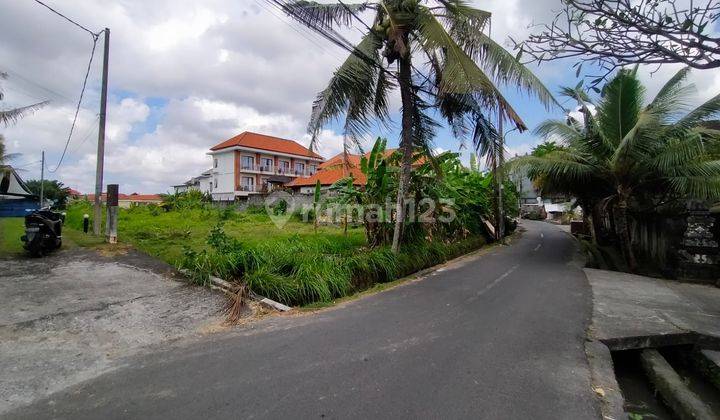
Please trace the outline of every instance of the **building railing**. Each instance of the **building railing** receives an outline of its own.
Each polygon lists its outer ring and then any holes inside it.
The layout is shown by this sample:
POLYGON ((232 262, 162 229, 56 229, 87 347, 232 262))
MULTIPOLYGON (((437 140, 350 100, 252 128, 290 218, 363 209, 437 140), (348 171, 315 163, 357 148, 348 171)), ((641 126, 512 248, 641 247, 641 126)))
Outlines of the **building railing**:
POLYGON ((300 170, 283 167, 266 166, 258 165, 240 165, 240 171, 250 171, 276 175, 297 176, 304 177, 308 177, 314 175, 318 170, 300 170))

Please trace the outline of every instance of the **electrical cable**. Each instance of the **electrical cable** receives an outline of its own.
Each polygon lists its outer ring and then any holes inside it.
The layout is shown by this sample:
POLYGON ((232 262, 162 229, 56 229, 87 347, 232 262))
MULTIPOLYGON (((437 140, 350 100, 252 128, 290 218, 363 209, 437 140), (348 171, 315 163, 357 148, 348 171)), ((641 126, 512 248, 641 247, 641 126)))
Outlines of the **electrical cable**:
POLYGON ((95 33, 90 30, 89 29, 73 20, 56 10, 39 0, 33 0, 37 3, 43 6, 48 9, 52 12, 66 20, 72 24, 85 31, 92 35, 94 38, 98 38, 98 33, 95 33))
POLYGON ((59 168, 62 163, 67 151, 74 130, 81 105, 84 95, 96 48, 98 39, 98 37, 94 35, 93 40, 93 44, 84 79, 79 99, 76 106, 75 113, 68 137, 64 147, 63 152, 57 164, 54 169, 47 169, 51 173, 55 173, 59 168))

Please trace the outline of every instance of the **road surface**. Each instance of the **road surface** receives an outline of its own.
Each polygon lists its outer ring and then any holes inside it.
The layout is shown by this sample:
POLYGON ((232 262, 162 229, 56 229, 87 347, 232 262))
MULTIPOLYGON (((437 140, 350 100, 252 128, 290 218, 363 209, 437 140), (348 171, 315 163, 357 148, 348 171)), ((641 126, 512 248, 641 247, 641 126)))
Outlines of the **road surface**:
POLYGON ((179 419, 252 418, 428 418, 579 419, 600 417, 591 389, 589 370, 584 352, 585 331, 591 312, 590 290, 583 272, 573 260, 577 247, 572 239, 556 227, 540 222, 524 222, 527 231, 510 246, 493 248, 479 257, 463 263, 451 265, 423 279, 319 313, 269 318, 244 327, 128 360, 126 366, 7 414, 10 418, 156 418, 179 419))

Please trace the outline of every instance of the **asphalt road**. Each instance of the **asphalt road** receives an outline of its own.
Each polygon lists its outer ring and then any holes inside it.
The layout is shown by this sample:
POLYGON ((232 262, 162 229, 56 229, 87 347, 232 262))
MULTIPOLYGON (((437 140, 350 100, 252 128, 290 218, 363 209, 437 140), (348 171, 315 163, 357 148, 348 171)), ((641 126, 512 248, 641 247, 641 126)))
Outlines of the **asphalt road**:
POLYGON ((573 259, 577 248, 572 240, 555 226, 537 222, 525 222, 526 232, 510 246, 497 247, 476 258, 445 268, 421 280, 315 314, 271 318, 197 341, 128 360, 128 365, 6 415, 11 418, 157 418, 180 419, 249 418, 429 418, 579 419, 600 417, 592 392, 583 341, 591 310, 590 291, 585 276, 573 259))

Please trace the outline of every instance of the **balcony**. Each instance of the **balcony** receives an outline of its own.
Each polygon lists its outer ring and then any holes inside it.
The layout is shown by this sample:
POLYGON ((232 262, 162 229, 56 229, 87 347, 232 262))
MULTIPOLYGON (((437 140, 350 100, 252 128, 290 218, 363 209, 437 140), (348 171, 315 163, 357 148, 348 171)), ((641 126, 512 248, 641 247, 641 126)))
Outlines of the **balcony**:
POLYGON ((245 172, 256 173, 273 175, 277 175, 301 177, 309 177, 315 174, 318 170, 302 170, 302 171, 284 167, 265 166, 257 165, 241 165, 238 171, 245 172))

